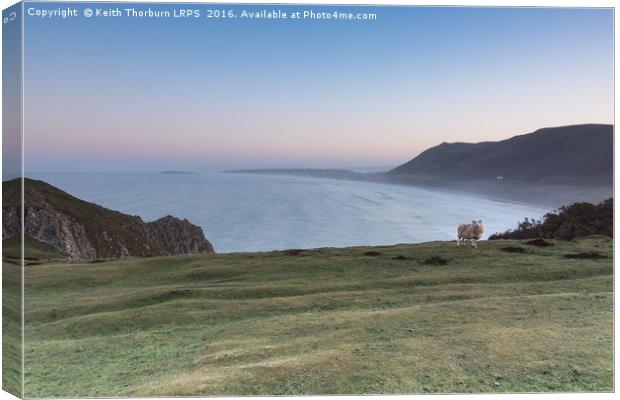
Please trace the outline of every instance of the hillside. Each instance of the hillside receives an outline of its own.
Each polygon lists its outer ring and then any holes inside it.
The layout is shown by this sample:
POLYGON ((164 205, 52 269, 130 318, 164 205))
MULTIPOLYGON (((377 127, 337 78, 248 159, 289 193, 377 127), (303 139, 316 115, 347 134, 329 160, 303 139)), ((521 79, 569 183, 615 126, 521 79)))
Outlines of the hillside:
MULTIPOLYGON (((213 247, 205 237, 201 228, 183 220, 171 216, 167 216, 152 222, 146 223, 138 216, 132 216, 81 200, 45 182, 29 179, 24 179, 25 220, 25 234, 42 243, 50 245, 73 260, 135 256, 139 257, 171 255, 190 253, 213 253, 213 247)), ((13 237, 18 233, 20 224, 19 209, 21 189, 19 180, 3 182, 3 240, 13 237)))
MULTIPOLYGON (((192 396, 399 393, 435 393, 613 391, 613 288, 612 243, 601 238, 571 242, 552 241, 552 247, 534 247, 518 241, 481 242, 479 249, 456 247, 453 241, 379 247, 331 248, 308 250, 127 259, 98 263, 47 263, 25 267, 26 347, 26 397, 192 396)), ((15 269, 5 264, 5 272, 15 269)))
POLYGON ((453 180, 467 179, 472 180, 481 180, 494 179, 501 175, 505 181, 515 181, 564 184, 600 184, 611 185, 613 180, 613 125, 587 124, 540 129, 532 133, 517 136, 497 142, 467 143, 444 143, 426 150, 410 161, 388 172, 392 176, 405 175, 442 178, 453 180))
POLYGON ((580 201, 596 203, 613 196, 613 125, 585 124, 542 129, 498 142, 466 143, 444 143, 426 150, 410 161, 386 172, 363 173, 346 170, 324 169, 258 169, 223 171, 229 173, 284 175, 406 185, 465 193, 496 199, 542 205, 551 208, 580 201))

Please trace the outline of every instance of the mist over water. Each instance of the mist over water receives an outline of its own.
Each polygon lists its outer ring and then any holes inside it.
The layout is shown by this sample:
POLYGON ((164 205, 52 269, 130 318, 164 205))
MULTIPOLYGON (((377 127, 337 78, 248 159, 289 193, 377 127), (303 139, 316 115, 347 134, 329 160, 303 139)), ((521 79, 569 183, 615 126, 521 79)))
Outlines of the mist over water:
POLYGON ((285 176, 211 173, 185 174, 181 175, 144 172, 122 173, 118 172, 88 173, 73 172, 27 173, 30 178, 43 180, 77 197, 127 214, 138 215, 148 222, 169 215, 184 218, 202 227, 217 252, 260 251, 295 248, 335 247, 365 245, 379 245, 455 239, 456 226, 481 218, 485 227, 485 238, 493 233, 512 228, 525 217, 540 217, 549 210, 523 204, 503 202, 467 195, 414 187, 374 183, 285 176))

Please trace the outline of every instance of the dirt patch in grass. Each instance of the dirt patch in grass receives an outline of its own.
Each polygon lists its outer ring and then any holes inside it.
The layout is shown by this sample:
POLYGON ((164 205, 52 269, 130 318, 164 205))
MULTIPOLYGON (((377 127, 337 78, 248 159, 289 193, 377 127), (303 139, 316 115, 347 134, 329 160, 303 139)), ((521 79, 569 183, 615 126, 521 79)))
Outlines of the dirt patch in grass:
POLYGON ((567 254, 563 256, 564 258, 573 259, 589 259, 593 260, 598 259, 603 259, 608 258, 608 257, 604 255, 597 252, 579 252, 581 253, 567 254))
POLYGON ((411 259, 407 257, 402 255, 399 255, 392 258, 394 260, 409 260, 411 259))
POLYGON ((287 256, 295 256, 299 255, 304 251, 300 249, 289 249, 284 251, 287 256))
POLYGON ((553 243, 546 241, 543 239, 535 239, 525 242, 526 245, 529 245, 539 247, 546 247, 553 246, 553 243))
POLYGON ((509 247, 505 247, 501 248, 501 250, 506 252, 513 253, 525 253, 526 251, 524 248, 516 246, 507 246, 509 247))
POLYGON ((25 266, 32 266, 41 265, 42 263, 38 261, 33 261, 31 262, 26 262, 25 266))
POLYGON ((364 255, 369 256, 375 257, 380 256, 384 253, 382 253, 377 251, 368 251, 364 253, 364 255))
POLYGON ((439 256, 433 256, 428 258, 427 258, 420 261, 420 264, 429 265, 433 265, 438 266, 447 265, 450 261, 439 256))
POLYGON ((174 289, 176 290, 171 290, 157 294, 145 299, 135 301, 134 304, 151 304, 160 303, 172 300, 179 299, 186 299, 191 297, 193 293, 191 289, 174 289))
POLYGON ((591 239, 589 240, 599 241, 605 243, 610 243, 614 240, 611 237, 603 235, 599 235, 595 234, 596 235, 589 235, 584 238, 587 239, 591 239))

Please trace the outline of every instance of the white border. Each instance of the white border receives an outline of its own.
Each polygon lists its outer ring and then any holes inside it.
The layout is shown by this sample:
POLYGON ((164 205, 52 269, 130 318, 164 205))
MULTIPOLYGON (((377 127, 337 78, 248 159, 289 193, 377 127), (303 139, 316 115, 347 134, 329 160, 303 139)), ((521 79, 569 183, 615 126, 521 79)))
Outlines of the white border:
MULTIPOLYGON (((278 1, 270 1, 251 0, 226 2, 222 1, 205 1, 197 2, 177 0, 160 1, 134 0, 132 1, 115 1, 127 3, 201 3, 208 4, 212 3, 249 4, 326 4, 349 5, 379 5, 386 6, 393 5, 418 6, 422 5, 435 6, 469 6, 492 7, 578 7, 589 8, 600 7, 615 8, 617 2, 612 0, 541 0, 535 1, 499 0, 433 0, 420 1, 400 0, 339 0, 335 1, 325 0, 302 1, 298 0, 278 1)), ((465 395, 398 395, 398 399, 416 400, 421 399, 435 399, 440 400, 454 398, 473 400, 478 399, 497 399, 508 400, 533 398, 558 400, 563 399, 580 399, 585 397, 591 399, 610 399, 616 397, 614 393, 561 393, 559 394, 487 394, 465 395)), ((616 269, 615 243, 614 239, 614 390, 619 387, 620 379, 616 369, 618 357, 618 346, 615 346, 618 336, 615 313, 618 308, 615 292, 619 279, 616 269)), ((618 32, 614 29, 614 98, 616 86, 615 76, 618 71, 618 66, 615 62, 616 47, 618 42, 618 32)), ((261 397, 261 399, 289 399, 293 400, 301 398, 307 399, 320 399, 326 396, 302 396, 296 397, 288 396, 286 397, 261 397)), ((328 396, 332 400, 348 400, 352 398, 361 398, 367 396, 328 396)), ((618 178, 620 169, 614 157, 614 189, 618 178)), ((0 0, 0 5, 3 10, 18 1, 6 0, 0 0)), ((620 221, 614 212, 614 233, 620 232, 620 221)), ((6 392, 0 390, 0 400, 16 398, 6 392)), ((614 140, 614 155, 618 153, 620 146, 619 141, 614 140)), ((372 396, 373 398, 390 399, 395 396, 372 396)), ((22 271, 22 308, 24 299, 23 282, 23 268, 22 271)), ((614 104, 614 126, 617 113, 617 104, 614 104)), ((23 109, 23 94, 22 97, 22 131, 24 122, 23 109)), ((248 397, 229 397, 225 399, 248 399, 248 397)), ((66 2, 85 3, 84 1, 67 0, 66 2)), ((22 378, 23 374, 23 342, 22 344, 22 378)), ((616 23, 616 15, 614 11, 614 27, 616 23)), ((22 338, 23 336, 23 315, 22 311, 22 338)), ((2 43, 2 34, 0 29, 0 43, 2 43)), ((22 73, 22 95, 24 86, 22 73)), ((23 133, 22 135, 22 151, 23 153, 23 133)), ((22 153, 22 171, 24 158, 22 153)), ((24 27, 22 21, 22 32, 24 27)))

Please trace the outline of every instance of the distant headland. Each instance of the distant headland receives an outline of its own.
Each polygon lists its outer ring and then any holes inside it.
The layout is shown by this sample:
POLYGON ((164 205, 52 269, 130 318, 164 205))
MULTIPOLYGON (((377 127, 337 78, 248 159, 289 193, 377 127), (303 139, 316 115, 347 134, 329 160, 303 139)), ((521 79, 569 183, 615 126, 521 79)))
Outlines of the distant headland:
POLYGON ((196 174, 198 173, 194 171, 176 170, 167 170, 159 172, 162 174, 171 175, 187 175, 196 174))
POLYGON ((474 143, 445 143, 429 148, 409 161, 386 172, 361 173, 343 169, 308 169, 304 168, 284 169, 248 169, 222 171, 228 173, 284 175, 411 185, 467 192, 488 197, 556 207, 578 201, 599 202, 613 195, 613 124, 583 124, 539 129, 534 132, 516 136, 502 141, 474 143))

